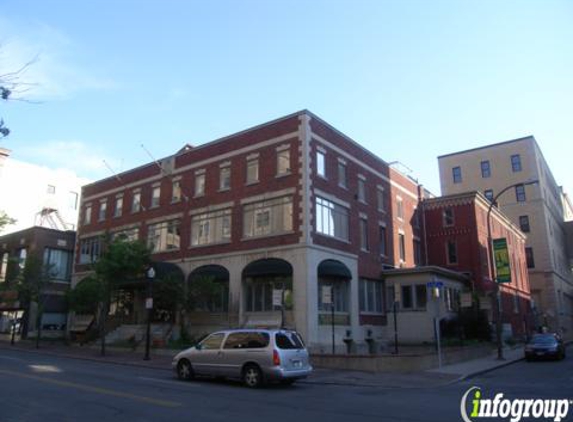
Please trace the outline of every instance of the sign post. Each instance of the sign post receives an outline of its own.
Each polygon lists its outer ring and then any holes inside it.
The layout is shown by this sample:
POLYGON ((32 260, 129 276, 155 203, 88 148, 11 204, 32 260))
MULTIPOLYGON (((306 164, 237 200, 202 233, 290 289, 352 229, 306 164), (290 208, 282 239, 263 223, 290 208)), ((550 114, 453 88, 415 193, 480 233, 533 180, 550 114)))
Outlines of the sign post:
POLYGON ((397 356, 398 352, 398 335, 397 314, 397 310, 399 302, 401 302, 401 290, 399 285, 394 285, 394 295, 393 306, 394 328, 394 352, 397 356))
POLYGON ((435 301, 436 307, 436 315, 434 319, 434 328, 435 332, 437 349, 438 359, 438 367, 441 368, 442 366, 441 338, 440 321, 440 301, 441 289, 444 287, 443 282, 436 280, 433 280, 425 285, 432 290, 432 297, 435 301))
POLYGON ((322 286, 322 292, 321 290, 322 298, 322 304, 331 304, 331 318, 332 340, 332 354, 335 355, 335 332, 334 309, 333 292, 333 288, 331 284, 327 286, 322 286))

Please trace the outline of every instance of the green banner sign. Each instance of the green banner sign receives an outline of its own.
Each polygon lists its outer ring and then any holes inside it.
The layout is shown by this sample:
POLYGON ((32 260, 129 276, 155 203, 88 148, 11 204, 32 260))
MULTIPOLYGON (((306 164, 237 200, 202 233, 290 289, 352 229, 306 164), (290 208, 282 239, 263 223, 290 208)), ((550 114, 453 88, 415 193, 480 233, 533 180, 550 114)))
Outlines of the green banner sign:
POLYGON ((497 283, 511 283, 511 272, 510 267, 509 256, 506 238, 493 239, 493 247, 496 270, 497 275, 496 279, 497 283))

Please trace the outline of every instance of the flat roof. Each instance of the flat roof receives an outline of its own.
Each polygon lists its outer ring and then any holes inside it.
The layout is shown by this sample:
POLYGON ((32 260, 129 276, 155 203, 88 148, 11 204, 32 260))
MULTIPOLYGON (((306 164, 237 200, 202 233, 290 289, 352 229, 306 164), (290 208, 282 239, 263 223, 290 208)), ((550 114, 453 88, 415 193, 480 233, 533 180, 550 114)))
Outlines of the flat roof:
POLYGON ((526 136, 510 140, 492 144, 490 144, 478 147, 460 151, 452 153, 441 155, 437 157, 439 159, 451 156, 459 155, 475 151, 484 149, 493 148, 504 145, 518 142, 523 141, 528 139, 532 139, 536 144, 536 141, 533 135, 526 136))

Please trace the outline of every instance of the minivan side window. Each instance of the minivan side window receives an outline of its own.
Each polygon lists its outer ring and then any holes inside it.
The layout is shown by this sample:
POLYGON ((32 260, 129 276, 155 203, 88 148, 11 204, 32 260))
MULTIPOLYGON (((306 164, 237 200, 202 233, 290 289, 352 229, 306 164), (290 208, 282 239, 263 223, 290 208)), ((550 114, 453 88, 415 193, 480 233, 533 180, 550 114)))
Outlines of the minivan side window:
POLYGON ((270 338, 268 334, 264 332, 240 332, 238 333, 232 333, 228 336, 224 346, 225 349, 235 349, 264 348, 268 346, 270 338))
POLYGON ((201 349, 206 350, 219 349, 223 340, 224 336, 224 333, 216 333, 211 335, 204 340, 200 343, 201 347, 201 349))
POLYGON ((293 332, 294 333, 277 333, 275 336, 275 340, 276 344, 279 349, 301 349, 305 348, 297 334, 293 332))

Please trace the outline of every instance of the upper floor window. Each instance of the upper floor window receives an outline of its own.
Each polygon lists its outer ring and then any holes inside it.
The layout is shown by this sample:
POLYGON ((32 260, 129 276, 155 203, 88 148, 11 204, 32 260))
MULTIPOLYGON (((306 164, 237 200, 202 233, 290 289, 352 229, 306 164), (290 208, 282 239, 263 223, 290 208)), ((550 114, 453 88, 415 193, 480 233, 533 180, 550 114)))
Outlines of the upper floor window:
POLYGON ((152 186, 151 204, 151 208, 154 208, 159 206, 160 204, 160 186, 154 186, 153 188, 152 186))
POLYGON ((368 226, 367 219, 365 218, 360 218, 359 222, 360 236, 360 246, 363 251, 368 251, 369 249, 368 234, 368 226))
POLYGON ((86 264, 95 262, 99 257, 101 253, 102 239, 99 237, 92 237, 86 238, 80 240, 80 249, 79 264, 86 264))
POLYGON ((86 205, 84 211, 84 224, 86 224, 86 225, 91 223, 92 211, 92 206, 90 205, 86 205))
POLYGON ((172 195, 171 202, 174 203, 178 202, 181 200, 182 194, 181 181, 177 180, 172 183, 172 195))
POLYGON ((284 175, 291 173, 290 156, 290 149, 287 148, 277 151, 277 176, 284 175))
POLYGON ((224 190, 229 190, 231 187, 231 169, 230 165, 226 165, 220 168, 220 177, 219 190, 223 191, 224 190))
POLYGON ((122 196, 116 198, 115 203, 114 217, 119 217, 122 215, 123 207, 123 198, 122 196))
POLYGON ((137 227, 131 227, 133 228, 125 229, 112 233, 111 236, 112 240, 121 239, 130 242, 135 241, 139 239, 139 228, 137 227))
POLYGON ((279 234, 292 231, 293 227, 293 199, 291 195, 285 197, 277 198, 245 205, 243 214, 244 220, 244 237, 251 237, 279 234))
POLYGON ((344 240, 349 240, 349 212, 347 208, 320 197, 316 197, 316 231, 319 233, 335 237, 344 240))
POLYGON ((398 218, 403 219, 404 217, 404 209, 403 202, 402 198, 398 197, 397 197, 396 201, 397 215, 398 218))
POLYGON ((399 241, 399 255, 400 261, 405 261, 406 259, 406 249, 405 236, 403 233, 399 233, 398 235, 399 241))
POLYGON ((535 266, 533 250, 531 247, 527 247, 525 248, 525 252, 526 258, 527 268, 535 268, 535 266))
POLYGON ((522 171, 522 167, 520 155, 518 154, 514 154, 516 155, 511 155, 511 161, 512 171, 514 172, 518 172, 522 171))
POLYGON ((132 204, 131 211, 132 213, 139 212, 141 208, 141 192, 139 191, 134 191, 133 193, 132 200, 132 204))
POLYGON ((458 262, 457 245, 455 240, 449 240, 446 242, 447 256, 447 263, 450 264, 457 264, 458 262))
POLYGON ((365 203, 366 201, 366 182, 364 178, 360 176, 359 175, 358 184, 358 200, 361 202, 365 203))
POLYGON ((530 228, 529 217, 526 215, 522 215, 524 216, 519 216, 519 222, 521 231, 526 233, 529 232, 530 232, 530 228))
POLYGON ((67 282, 71 281, 72 259, 73 255, 71 251, 61 250, 62 249, 45 248, 44 253, 44 264, 47 268, 50 279, 54 279, 67 282))
POLYGON ((321 151, 317 151, 316 154, 316 170, 318 175, 322 177, 326 177, 325 153, 321 151))
POLYGON ((494 198, 493 190, 491 189, 487 189, 484 191, 484 195, 489 202, 492 202, 494 198))
POLYGON ((462 181, 462 174, 461 167, 457 166, 452 168, 453 182, 456 183, 461 183, 462 181))
POLYGON ((105 201, 101 201, 100 204, 98 216, 98 220, 101 221, 105 220, 106 216, 107 206, 107 201, 103 200, 105 201))
POLYGON ((443 226, 446 227, 450 227, 454 225, 455 223, 454 211, 453 208, 445 208, 443 211, 443 226))
POLYGON ((229 209, 224 210, 197 215, 193 216, 192 220, 191 237, 191 244, 194 246, 212 244, 226 242, 230 241, 231 237, 231 210, 229 209))
POLYGON ((195 173, 195 185, 194 194, 196 197, 203 196, 205 193, 205 171, 203 170, 195 173))
POLYGON ((526 201, 525 186, 523 185, 519 185, 515 187, 516 198, 517 202, 524 202, 526 201))
POLYGON ((172 220, 170 221, 162 222, 155 224, 148 225, 148 234, 147 243, 150 248, 152 253, 173 250, 180 248, 180 220, 172 220))
POLYGON ((386 207, 384 193, 384 189, 380 187, 378 187, 376 192, 377 202, 377 207, 378 211, 385 211, 385 205, 386 207))
POLYGON ((248 184, 257 183, 259 180, 259 162, 258 155, 257 157, 249 158, 247 160, 247 178, 246 183, 248 184))
POLYGON ((481 172, 482 178, 489 178, 491 175, 490 161, 488 160, 484 161, 481 161, 481 172))
POLYGON ((345 161, 339 160, 338 165, 338 182, 339 186, 346 188, 348 187, 347 178, 347 166, 345 161))
POLYGON ((381 256, 386 256, 387 254, 387 240, 386 227, 380 224, 379 229, 379 252, 381 256))

